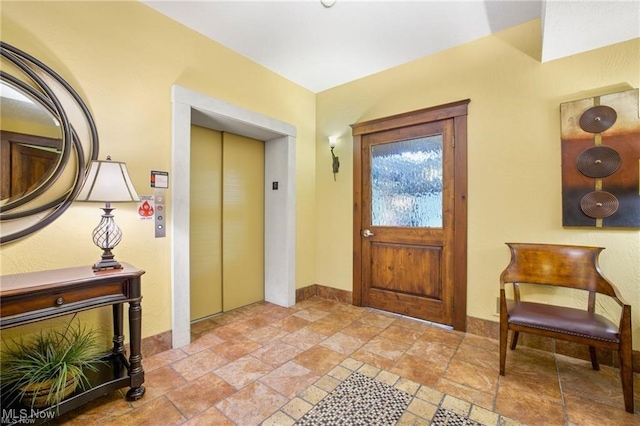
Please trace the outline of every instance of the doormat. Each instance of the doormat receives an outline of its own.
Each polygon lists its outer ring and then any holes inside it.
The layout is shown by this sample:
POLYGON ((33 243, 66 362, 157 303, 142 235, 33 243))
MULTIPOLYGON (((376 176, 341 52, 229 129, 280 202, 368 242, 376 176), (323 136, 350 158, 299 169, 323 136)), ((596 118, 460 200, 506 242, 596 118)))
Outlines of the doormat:
POLYGON ((482 424, 468 418, 460 415, 454 412, 443 408, 439 408, 433 418, 431 424, 433 426, 482 426, 482 424))
POLYGON ((412 396, 405 392, 357 372, 353 373, 294 424, 303 426, 314 425, 360 425, 364 426, 377 425, 395 425, 403 414, 411 401, 412 396))

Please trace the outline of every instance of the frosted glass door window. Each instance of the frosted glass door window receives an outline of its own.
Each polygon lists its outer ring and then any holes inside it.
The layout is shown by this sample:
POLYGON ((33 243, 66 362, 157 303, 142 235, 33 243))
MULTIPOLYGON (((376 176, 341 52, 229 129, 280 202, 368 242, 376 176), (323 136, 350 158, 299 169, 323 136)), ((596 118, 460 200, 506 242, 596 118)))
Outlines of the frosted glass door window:
POLYGON ((443 197, 443 157, 442 134, 429 137, 371 146, 371 174, 372 226, 415 227, 441 228, 443 219, 442 201, 443 197))

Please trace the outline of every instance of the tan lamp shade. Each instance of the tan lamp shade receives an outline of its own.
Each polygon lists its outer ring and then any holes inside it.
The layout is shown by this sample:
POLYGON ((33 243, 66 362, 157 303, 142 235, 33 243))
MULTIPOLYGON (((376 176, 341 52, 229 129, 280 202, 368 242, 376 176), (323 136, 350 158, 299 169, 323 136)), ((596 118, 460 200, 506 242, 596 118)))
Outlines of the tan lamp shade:
POLYGON ((75 201, 116 203, 114 202, 138 202, 140 198, 135 189, 129 176, 127 169, 126 164, 122 162, 112 161, 107 156, 107 160, 98 160, 92 161, 90 168, 85 181, 75 201))

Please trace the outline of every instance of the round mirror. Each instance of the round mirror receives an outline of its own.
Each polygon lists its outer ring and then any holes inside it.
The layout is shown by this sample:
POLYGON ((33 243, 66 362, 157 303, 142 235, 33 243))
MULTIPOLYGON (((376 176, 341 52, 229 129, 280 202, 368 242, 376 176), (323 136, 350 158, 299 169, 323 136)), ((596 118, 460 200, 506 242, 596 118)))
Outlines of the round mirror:
POLYGON ((0 41, 0 109, 2 116, 0 127, 1 140, 0 163, 1 182, 0 207, 0 243, 12 242, 42 228, 56 219, 68 208, 80 189, 88 164, 98 156, 98 138, 93 118, 83 101, 73 88, 55 72, 38 60, 10 45, 0 41))

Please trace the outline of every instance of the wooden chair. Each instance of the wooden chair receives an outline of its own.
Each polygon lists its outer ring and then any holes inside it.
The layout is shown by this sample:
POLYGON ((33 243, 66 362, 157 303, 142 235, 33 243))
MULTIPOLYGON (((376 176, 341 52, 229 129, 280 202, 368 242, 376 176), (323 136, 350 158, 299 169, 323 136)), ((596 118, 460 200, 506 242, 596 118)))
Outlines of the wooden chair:
POLYGON ((601 273, 598 264, 598 257, 603 248, 595 247, 540 244, 507 243, 511 252, 511 261, 500 277, 500 374, 505 375, 506 352, 508 331, 513 330, 511 349, 515 350, 520 332, 524 332, 588 345, 593 369, 599 370, 596 354, 596 348, 615 350, 618 354, 620 362, 620 371, 626 412, 634 413, 631 317, 631 306, 623 302, 617 289, 601 273), (580 309, 521 300, 520 283, 527 284, 555 286, 588 291, 587 309, 580 309), (595 312, 596 294, 608 295, 622 307, 618 326, 595 312), (508 282, 513 285, 513 300, 506 300, 505 287, 508 282))

